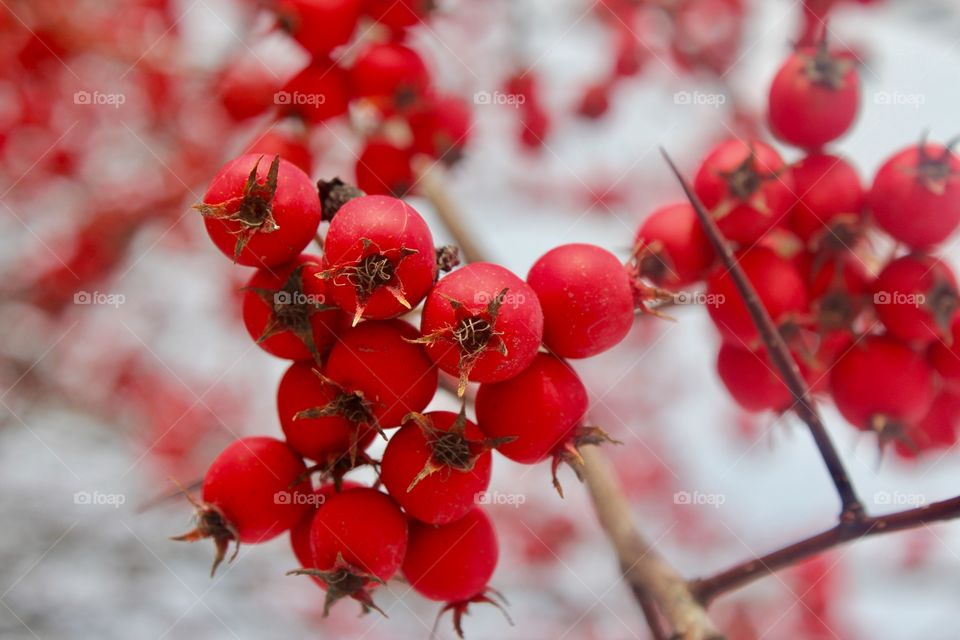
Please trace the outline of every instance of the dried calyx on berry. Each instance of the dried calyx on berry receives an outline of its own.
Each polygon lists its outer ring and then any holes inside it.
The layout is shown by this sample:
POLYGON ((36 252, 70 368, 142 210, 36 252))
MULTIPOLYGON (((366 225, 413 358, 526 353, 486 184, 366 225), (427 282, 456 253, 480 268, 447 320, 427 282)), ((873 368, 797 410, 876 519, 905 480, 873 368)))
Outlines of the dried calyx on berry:
POLYGON ((459 247, 452 245, 444 245, 436 248, 437 275, 438 279, 440 272, 449 272, 461 264, 460 251, 459 247))
POLYGON ((436 630, 443 615, 448 612, 452 612, 452 621, 456 634, 461 640, 465 638, 462 624, 463 616, 469 613, 469 605, 474 604, 491 604, 499 610, 510 625, 515 625, 506 608, 509 604, 505 597, 498 591, 488 586, 484 591, 466 600, 446 603, 438 614, 431 632, 431 637, 436 637, 436 630))
POLYGON ((834 90, 839 90, 845 87, 849 72, 856 66, 850 57, 833 54, 829 51, 826 38, 824 36, 812 53, 803 56, 804 62, 804 73, 811 83, 817 84, 828 87, 834 90))
POLYGON ((601 428, 596 426, 585 426, 581 425, 574 428, 570 435, 552 454, 551 467, 552 483, 561 498, 565 496, 557 474, 561 463, 566 463, 574 472, 579 480, 583 482, 582 468, 585 464, 579 450, 580 446, 589 445, 598 446, 605 443, 620 445, 624 443, 613 438, 601 428))
POLYGON ((943 195, 946 191, 949 181, 960 178, 960 171, 955 170, 952 160, 955 154, 954 149, 960 142, 960 136, 948 141, 939 154, 935 155, 930 153, 930 146, 927 142, 927 134, 925 133, 918 147, 918 157, 916 167, 908 170, 916 176, 917 180, 921 182, 927 190, 936 195, 943 195))
POLYGON ((212 578, 225 557, 231 541, 235 542, 235 548, 229 559, 230 563, 238 556, 240 545, 239 535, 235 527, 229 523, 223 513, 214 505, 204 503, 198 500, 177 481, 173 481, 195 509, 195 519, 196 525, 194 529, 182 535, 171 537, 172 541, 193 542, 209 538, 213 539, 216 551, 210 574, 212 578))
POLYGON ((757 160, 757 152, 754 145, 750 143, 748 156, 738 165, 729 171, 718 171, 719 177, 726 181, 731 197, 722 202, 711 211, 714 219, 719 220, 723 218, 736 208, 739 203, 747 203, 756 210, 769 215, 771 211, 763 195, 762 188, 766 182, 777 180, 782 172, 786 169, 786 165, 774 171, 763 171, 757 160))
POLYGON ((326 571, 309 568, 304 568, 288 571, 285 575, 307 575, 321 580, 326 586, 326 593, 323 612, 323 617, 327 617, 332 606, 339 600, 346 597, 352 598, 361 604, 363 613, 369 613, 372 609, 387 618, 386 613, 375 604, 368 588, 371 583, 381 585, 386 583, 375 575, 364 571, 345 561, 342 554, 338 553, 335 563, 331 569, 326 571))
POLYGON ((216 204, 199 203, 192 206, 205 217, 238 223, 241 228, 236 232, 237 238, 234 250, 234 260, 238 259, 244 248, 253 236, 258 233, 271 233, 277 231, 279 227, 273 217, 272 204, 276 193, 280 163, 280 156, 276 155, 271 163, 268 175, 264 183, 257 183, 257 171, 262 157, 256 162, 247 179, 241 196, 216 204), (239 205, 234 212, 229 211, 239 200, 239 205))
POLYGON ((353 185, 346 183, 337 176, 330 180, 321 180, 317 181, 318 194, 321 202, 322 220, 330 222, 344 204, 355 198, 366 195, 364 191, 353 185))
POLYGON ((361 431, 365 429, 374 429, 386 439, 373 410, 373 404, 365 398, 364 393, 359 390, 350 391, 314 368, 314 372, 324 385, 331 386, 337 393, 333 400, 324 405, 303 410, 294 415, 294 420, 323 418, 337 416, 351 423, 354 427, 351 433, 351 440, 349 450, 350 464, 355 466, 359 455, 358 443, 361 431))
POLYGON ((334 486, 335 491, 340 492, 344 487, 344 478, 347 473, 363 466, 371 466, 379 476, 380 461, 373 458, 364 451, 360 451, 356 445, 343 454, 332 456, 327 460, 308 467, 297 482, 305 482, 314 474, 318 474, 317 482, 320 486, 330 483, 334 486))

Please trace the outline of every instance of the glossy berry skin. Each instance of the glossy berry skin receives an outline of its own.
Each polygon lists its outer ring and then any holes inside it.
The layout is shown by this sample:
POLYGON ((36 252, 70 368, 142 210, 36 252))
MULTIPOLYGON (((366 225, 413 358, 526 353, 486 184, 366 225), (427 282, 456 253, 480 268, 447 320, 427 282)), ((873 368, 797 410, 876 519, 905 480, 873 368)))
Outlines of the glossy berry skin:
POLYGON ((544 318, 543 340, 548 349, 560 357, 581 358, 592 356, 607 350, 622 341, 632 327, 634 314, 634 297, 630 279, 624 267, 612 253, 596 245, 582 244, 568 244, 553 249, 540 258, 532 267, 526 281, 536 293, 542 309, 544 318))
POLYGON ((481 445, 485 434, 473 423, 467 420, 462 437, 455 442, 467 448, 457 466, 447 464, 449 458, 458 458, 445 444, 444 434, 449 434, 457 419, 457 413, 438 411, 424 414, 430 424, 427 429, 413 420, 407 421, 404 426, 391 437, 381 461, 381 479, 388 492, 410 517, 429 524, 446 524, 460 519, 473 508, 479 494, 488 488, 491 473, 492 453, 481 445), (418 477, 429 464, 438 469, 418 481, 418 477))
POLYGON ((376 432, 372 427, 357 425, 339 415, 310 418, 305 417, 295 418, 299 412, 326 405, 336 400, 338 391, 335 387, 324 383, 314 372, 315 365, 308 362, 295 362, 282 377, 277 391, 277 405, 281 426, 288 443, 299 455, 322 464, 333 462, 347 458, 355 439, 357 451, 362 451, 371 444, 376 432))
POLYGON ((909 147, 897 153, 885 162, 877 172, 867 199, 867 204, 877 224, 895 239, 914 249, 922 249, 932 247, 945 241, 960 225, 960 157, 940 145, 930 143, 909 147))
POLYGON ((275 100, 281 115, 298 117, 310 125, 316 125, 346 114, 350 98, 349 81, 346 72, 334 63, 326 60, 316 60, 292 77, 276 95, 275 100))
POLYGON ((795 163, 792 169, 797 197, 790 212, 789 227, 807 246, 817 247, 825 243, 833 245, 850 243, 849 239, 837 225, 854 226, 861 222, 865 198, 865 193, 856 169, 843 158, 827 154, 811 154, 795 163))
POLYGON ((722 343, 717 358, 717 371, 722 382, 736 403, 747 411, 758 412, 769 410, 780 412, 787 410, 793 403, 793 398, 774 364, 770 362, 765 353, 751 351, 729 343, 722 343))
MULTIPOLYGON (((311 530, 311 548, 315 566, 324 572, 334 569, 339 553, 347 564, 367 574, 373 575, 383 581, 389 580, 400 568, 406 551, 408 538, 407 519, 389 496, 373 489, 357 488, 342 491, 329 497, 315 516, 311 530)), ((367 588, 375 584, 368 583, 367 588)))
POLYGON ((533 361, 543 336, 543 312, 532 288, 507 269, 495 264, 479 262, 458 269, 441 279, 428 295, 422 311, 421 332, 424 336, 428 356, 444 371, 453 375, 467 374, 466 379, 481 382, 493 382, 506 380, 520 373, 533 361), (491 314, 490 309, 504 290, 502 303, 495 314, 491 314), (457 339, 458 334, 467 334, 462 340, 457 339))
POLYGON ((398 198, 407 194, 413 187, 416 181, 412 166, 413 152, 412 148, 401 148, 389 142, 377 140, 371 140, 366 142, 357 159, 355 167, 356 184, 363 191, 372 195, 390 195, 398 198))
POLYGON ((321 258, 304 254, 285 266, 257 270, 245 287, 243 301, 243 319, 248 332, 261 348, 277 357, 294 360, 310 360, 327 352, 334 342, 336 335, 346 323, 346 316, 337 308, 323 309, 327 295, 327 284, 316 276, 321 270, 321 258))
POLYGON ((449 524, 437 526, 411 521, 408 548, 403 564, 403 574, 414 590, 429 599, 444 602, 455 602, 468 600, 484 591, 497 565, 499 550, 496 532, 488 516, 481 509, 474 507, 462 518, 449 524))
POLYGON ((306 485, 291 489, 295 482, 306 470, 303 461, 285 442, 269 437, 247 437, 234 441, 221 452, 208 469, 203 479, 202 498, 204 503, 217 508, 239 537, 239 542, 247 544, 267 541, 290 529, 306 514, 308 505, 305 500, 294 499, 292 494, 299 492, 310 493, 306 485), (285 493, 290 499, 286 501, 275 499, 275 495, 285 493))
POLYGON ((927 353, 928 360, 939 375, 945 388, 956 393, 960 393, 960 316, 955 316, 951 325, 949 339, 945 340, 938 340, 931 343, 927 353))
POLYGON ((687 203, 665 205, 651 213, 642 223, 635 237, 635 253, 637 257, 639 274, 661 287, 677 288, 689 285, 702 279, 714 261, 715 253, 697 218, 693 208, 687 203))
POLYGON ((514 436, 518 439, 496 447, 501 454, 519 463, 534 464, 547 458, 567 442, 587 411, 588 399, 586 390, 578 375, 562 360, 546 353, 538 353, 532 363, 520 374, 505 382, 481 384, 476 399, 476 411, 479 428, 490 438, 501 438, 514 436))
POLYGON ((343 332, 328 357, 324 371, 331 378, 348 389, 362 392, 369 404, 381 430, 399 426, 408 413, 422 411, 432 399, 438 387, 438 371, 420 344, 413 343, 421 336, 416 328, 401 320, 364 322, 343 332))
POLYGON ((364 0, 278 0, 275 9, 279 23, 308 53, 315 57, 328 55, 337 47, 348 42, 356 28, 364 4, 364 0))
POLYGON ((807 149, 819 149, 825 144, 840 137, 850 129, 858 113, 860 97, 859 79, 854 64, 850 59, 830 54, 823 49, 804 48, 789 56, 772 81, 769 92, 768 115, 771 128, 779 138, 795 146, 807 149))
POLYGON ((780 222, 795 200, 792 174, 779 155, 770 145, 757 140, 745 142, 735 138, 721 143, 712 149, 704 160, 695 178, 694 187, 696 194, 711 212, 724 236, 732 242, 746 244, 754 243, 780 222))
MULTIPOLYGON (((781 257, 772 250, 764 247, 757 247, 736 255, 738 262, 756 290, 761 302, 777 325, 794 320, 808 309, 807 289, 802 274, 794 263, 781 257)), ((714 300, 706 309, 725 342, 745 348, 758 346, 759 334, 729 272, 719 266, 707 280, 706 293, 714 300)))
POLYGON ((924 345, 950 336, 950 329, 960 303, 955 276, 947 265, 938 259, 928 255, 912 254, 893 260, 881 271, 873 285, 875 311, 890 335, 904 341, 924 345))
POLYGON ((268 176, 271 170, 271 159, 255 154, 247 154, 227 163, 213 179, 200 205, 201 211, 215 209, 215 213, 205 215, 204 223, 211 240, 225 254, 243 266, 272 267, 292 261, 312 241, 320 223, 320 205, 315 186, 307 174, 286 160, 280 159, 276 179, 276 188, 271 197, 269 193, 268 176), (256 172, 255 202, 250 198, 245 198, 245 187, 255 166, 256 172), (245 233, 243 223, 235 218, 242 218, 257 226, 245 233), (271 217, 276 229, 270 224, 271 217), (244 245, 243 238, 249 238, 244 245))
POLYGON ((830 392, 839 411, 850 424, 862 430, 873 429, 883 433, 891 423, 901 429, 922 419, 930 407, 934 396, 934 379, 932 369, 921 357, 905 344, 889 336, 872 335, 865 338, 838 359, 830 373, 830 392))
POLYGON ((325 241, 326 276, 331 301, 353 317, 355 322, 361 317, 371 319, 386 319, 402 314, 414 307, 424 298, 434 282, 437 268, 432 235, 426 223, 417 211, 401 200, 387 196, 363 196, 351 200, 340 208, 330 225, 325 241))
MULTIPOLYGON (((311 531, 314 519, 318 510, 322 508, 327 499, 338 493, 333 483, 328 483, 314 489, 311 507, 300 521, 290 529, 291 548, 301 567, 308 568, 315 568, 311 543, 311 531)), ((346 480, 342 484, 340 492, 363 487, 358 483, 346 480)))
POLYGON ((403 108, 414 104, 427 90, 430 80, 426 66, 418 53, 405 45, 397 43, 376 43, 370 45, 358 55, 350 71, 353 97, 358 98, 368 98, 380 104, 393 108, 403 108))

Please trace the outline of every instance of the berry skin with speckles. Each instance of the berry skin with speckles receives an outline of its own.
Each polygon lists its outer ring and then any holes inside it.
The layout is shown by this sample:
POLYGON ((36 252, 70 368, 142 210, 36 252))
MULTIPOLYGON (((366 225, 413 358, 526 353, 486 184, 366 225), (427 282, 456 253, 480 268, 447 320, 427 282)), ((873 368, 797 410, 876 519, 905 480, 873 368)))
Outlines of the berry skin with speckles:
POLYGON ((679 288, 702 280, 715 260, 715 253, 697 218, 693 207, 688 203, 678 203, 664 206, 651 213, 640 226, 636 235, 634 253, 639 275, 650 280, 656 285, 669 288, 679 288))

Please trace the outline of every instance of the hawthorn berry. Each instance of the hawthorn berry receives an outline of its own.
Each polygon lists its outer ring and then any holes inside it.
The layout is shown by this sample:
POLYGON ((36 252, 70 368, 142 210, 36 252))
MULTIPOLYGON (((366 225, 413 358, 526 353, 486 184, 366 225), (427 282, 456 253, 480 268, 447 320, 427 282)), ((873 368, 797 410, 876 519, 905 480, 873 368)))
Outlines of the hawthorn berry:
POLYGON ((345 388, 361 393, 380 429, 387 429, 400 426, 407 414, 422 411, 432 399, 438 387, 438 370, 417 341, 421 336, 416 328, 401 320, 364 322, 343 332, 329 355, 324 370, 325 374, 345 388))
POLYGON ((348 75, 344 70, 329 60, 315 60, 290 79, 276 95, 276 101, 281 115, 298 117, 308 124, 314 125, 322 123, 347 113, 350 96, 348 75))
MULTIPOLYGON (((794 263, 780 256, 771 249, 759 246, 749 250, 738 252, 735 257, 743 271, 754 287, 761 302, 777 325, 797 324, 808 309, 807 289, 802 274, 794 263)), ((706 290, 708 298, 712 300, 707 312, 724 340, 746 348, 755 348, 759 342, 759 334, 729 271, 719 266, 707 279, 706 290)))
POLYGON ((435 0, 365 0, 364 7, 365 13, 377 22, 393 29, 403 29, 417 24, 430 14, 435 5, 435 0))
POLYGON ((366 0, 278 0, 274 7, 280 27, 286 31, 309 53, 315 57, 328 55, 337 47, 349 41, 357 25, 366 0))
POLYGON ((921 143, 898 152, 885 162, 877 172, 867 198, 867 205, 877 224, 895 239, 916 250, 928 248, 940 244, 950 236, 960 224, 960 160, 950 147, 929 143, 921 143))
POLYGON ((355 98, 367 98, 382 106, 389 108, 405 109, 413 105, 425 94, 430 82, 430 77, 426 66, 418 53, 414 50, 400 43, 372 43, 358 55, 350 70, 352 93, 355 98))
POLYGON ((931 406, 934 396, 934 378, 932 369, 919 355, 903 342, 886 335, 871 335, 863 338, 837 360, 830 372, 830 391, 837 408, 847 421, 858 429, 876 431, 882 444, 900 438, 908 428, 924 417, 931 406))
POLYGON ((544 318, 543 341, 549 350, 561 357, 580 358, 592 356, 607 350, 619 343, 628 333, 633 323, 634 313, 634 294, 630 279, 625 268, 613 254, 598 246, 586 244, 568 244, 553 249, 542 256, 532 267, 526 281, 535 292, 542 308, 544 318))
POLYGON ((375 195, 354 198, 342 206, 331 221, 325 241, 325 270, 321 276, 328 281, 328 290, 332 302, 351 315, 355 325, 361 318, 380 319, 395 317, 415 307, 426 295, 435 280, 437 271, 435 250, 429 227, 417 211, 400 199, 375 195))
POLYGON ((769 359, 764 351, 753 351, 725 342, 721 345, 717 358, 717 371, 722 382, 736 403, 748 411, 757 412, 769 410, 784 412, 792 406, 794 399, 776 367, 769 359))
POLYGON ((290 539, 291 549, 302 568, 315 568, 311 542, 311 530, 317 511, 321 508, 328 498, 339 492, 362 487, 359 483, 345 480, 338 490, 334 483, 327 483, 314 489, 310 503, 310 507, 300 521, 290 529, 290 539))
POLYGON ((915 425, 908 428, 903 438, 895 442, 895 450, 902 458, 915 458, 919 454, 935 450, 940 450, 953 447, 958 441, 958 426, 960 426, 960 396, 950 391, 940 391, 935 397, 927 414, 915 425))
POLYGON ((534 360, 543 336, 543 313, 534 290, 510 271, 496 264, 479 262, 467 265, 442 278, 430 292, 422 309, 420 342, 426 345, 427 354, 445 372, 459 376, 459 395, 463 395, 467 381, 492 382, 506 380, 519 374, 534 360))
POLYGON ((322 270, 320 258, 303 254, 292 262, 278 268, 258 270, 251 278, 244 289, 243 318, 247 330, 260 347, 277 357, 295 360, 318 360, 326 353, 347 319, 340 310, 326 303, 327 283, 316 277, 322 270))
POLYGON ((275 94, 278 88, 278 81, 264 65, 247 60, 243 60, 225 69, 217 85, 218 96, 227 113, 233 120, 240 122, 259 116, 274 104, 275 94))
POLYGON ((960 315, 956 315, 951 325, 949 335, 942 340, 936 340, 930 344, 927 354, 928 360, 939 375, 945 388, 960 393, 960 315))
POLYGON ((390 142, 379 140, 368 140, 357 157, 355 168, 356 185, 364 192, 374 195, 390 195, 398 198, 407 194, 413 187, 416 181, 412 166, 413 158, 413 148, 401 148, 390 142))
POLYGON ((715 253, 699 222, 692 206, 686 202, 662 206, 650 214, 642 223, 636 234, 634 254, 638 275, 651 281, 658 286, 676 288, 689 285, 703 278, 715 260, 715 253))
POLYGON ((469 142, 473 123, 472 110, 465 100, 457 96, 450 95, 432 96, 421 109, 410 114, 407 119, 413 136, 412 152, 421 153, 443 161, 448 166, 455 164, 462 156, 463 150, 469 142))
POLYGON ((610 106, 611 94, 613 86, 609 80, 605 80, 589 86, 585 89, 581 97, 576 110, 577 115, 587 119, 594 120, 599 119, 609 111, 610 106))
POLYGON ((324 607, 324 615, 328 614, 330 607, 339 599, 349 597, 360 602, 365 612, 371 609, 378 610, 371 597, 371 590, 393 577, 400 568, 407 548, 408 534, 407 519, 390 497, 376 490, 367 488, 354 488, 331 495, 317 512, 310 532, 312 556, 315 568, 298 570, 290 573, 311 575, 319 579, 327 592, 324 607))
POLYGON ((874 294, 874 306, 877 315, 889 334, 904 341, 927 344, 939 338, 949 339, 951 327, 960 303, 956 279, 950 268, 940 260, 929 255, 912 254, 893 260, 882 270, 873 284, 874 294))
POLYGON ((387 491, 409 516, 425 523, 442 525, 460 519, 473 507, 479 494, 488 488, 492 461, 491 450, 501 442, 487 438, 477 426, 468 420, 462 410, 459 414, 441 411, 424 414, 412 414, 408 416, 403 427, 392 436, 383 454, 380 477, 387 491))
POLYGON ((816 153, 807 156, 793 165, 792 169, 797 197, 790 212, 789 227, 804 243, 814 249, 824 246, 836 246, 842 249, 852 245, 862 221, 865 193, 856 169, 843 158, 823 153, 816 153))
POLYGON ((263 162, 263 156, 247 153, 227 163, 213 179, 201 203, 193 206, 203 215, 208 234, 218 248, 237 263, 245 266, 272 267, 289 262, 299 255, 314 237, 320 222, 320 206, 315 187, 310 179, 302 170, 276 155, 269 165, 263 162))
POLYGON ((791 171, 773 147, 759 140, 745 141, 733 139, 721 143, 712 149, 705 158, 695 178, 694 187, 696 194, 715 219, 720 230, 729 241, 742 244, 754 243, 780 222, 794 202, 794 183, 791 171))
POLYGON ((801 148, 816 149, 846 133, 852 125, 858 113, 860 96, 859 77, 851 57, 830 53, 824 43, 817 47, 801 49, 790 55, 774 77, 769 90, 768 117, 772 131, 784 141, 801 148))
POLYGON ((863 261, 854 252, 847 251, 830 255, 825 259, 811 258, 809 262, 808 290, 811 312, 818 329, 822 332, 851 328, 861 312, 868 304, 872 284, 863 261))
POLYGON ((211 577, 224 558, 231 540, 236 543, 236 550, 231 558, 235 557, 241 543, 258 543, 267 541, 287 531, 304 517, 309 504, 299 496, 310 492, 309 486, 299 482, 307 469, 299 456, 284 442, 268 437, 248 437, 235 440, 219 454, 205 473, 202 488, 202 502, 187 496, 196 509, 196 528, 190 532, 172 539, 191 542, 212 537, 216 546, 216 553, 211 572, 211 577))
POLYGON ((282 159, 287 160, 308 174, 312 171, 313 157, 311 152, 303 140, 272 129, 257 137, 246 150, 245 153, 262 155, 272 157, 279 155, 282 159))

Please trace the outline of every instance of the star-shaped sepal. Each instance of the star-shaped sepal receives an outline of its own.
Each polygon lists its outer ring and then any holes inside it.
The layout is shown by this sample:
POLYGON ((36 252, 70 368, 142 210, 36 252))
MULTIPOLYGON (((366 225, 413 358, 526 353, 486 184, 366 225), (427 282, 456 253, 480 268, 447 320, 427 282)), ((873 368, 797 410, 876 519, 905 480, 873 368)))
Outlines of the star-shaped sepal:
POLYGON ((323 617, 327 617, 331 608, 338 600, 348 597, 360 603, 364 614, 368 613, 372 610, 376 611, 385 617, 389 616, 374 603, 370 590, 375 586, 385 584, 379 577, 349 563, 344 560, 342 553, 338 552, 336 560, 332 568, 328 570, 323 570, 311 568, 304 568, 288 571, 285 575, 306 575, 314 577, 322 581, 326 586, 326 595, 324 603, 323 617))

